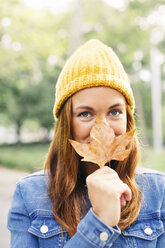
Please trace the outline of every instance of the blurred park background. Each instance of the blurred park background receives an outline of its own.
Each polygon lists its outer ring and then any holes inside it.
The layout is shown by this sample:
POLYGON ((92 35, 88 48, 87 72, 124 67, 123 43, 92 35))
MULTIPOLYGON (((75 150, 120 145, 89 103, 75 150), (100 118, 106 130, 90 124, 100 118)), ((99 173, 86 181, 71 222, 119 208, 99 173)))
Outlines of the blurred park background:
POLYGON ((80 45, 89 39, 96 38, 111 46, 119 56, 129 76, 136 100, 136 114, 137 130, 142 148, 142 166, 157 169, 165 172, 165 0, 159 0, 36 0, 0 0, 0 117, 0 166, 32 172, 43 168, 43 165, 53 133, 54 123, 53 112, 55 86, 60 71, 69 55, 80 45))

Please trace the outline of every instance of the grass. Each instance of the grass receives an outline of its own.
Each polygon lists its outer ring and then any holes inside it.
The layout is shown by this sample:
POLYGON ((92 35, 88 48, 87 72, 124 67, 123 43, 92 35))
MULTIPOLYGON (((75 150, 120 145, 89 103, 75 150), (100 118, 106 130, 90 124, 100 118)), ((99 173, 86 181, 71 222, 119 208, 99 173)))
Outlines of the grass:
MULTIPOLYGON (((15 168, 20 170, 24 170, 30 172, 36 171, 42 169, 43 169, 43 165, 48 151, 49 145, 48 143, 43 143, 37 144, 31 143, 33 144, 26 144, 8 145, 0 146, 0 165, 9 168, 15 168)), ((162 153, 158 154, 155 153, 152 148, 146 147, 142 149, 142 159, 141 166, 158 170, 164 172, 165 172, 165 147, 162 153)))
POLYGON ((49 145, 44 143, 42 144, 24 144, 10 145, 0 146, 0 165, 9 168, 13 168, 30 172, 36 171, 42 169, 43 169, 43 165, 48 151, 49 145))
POLYGON ((148 148, 142 148, 141 153, 142 154, 141 159, 141 163, 142 167, 154 169, 165 173, 165 146, 163 149, 160 153, 153 152, 155 151, 150 147, 146 147, 148 148))

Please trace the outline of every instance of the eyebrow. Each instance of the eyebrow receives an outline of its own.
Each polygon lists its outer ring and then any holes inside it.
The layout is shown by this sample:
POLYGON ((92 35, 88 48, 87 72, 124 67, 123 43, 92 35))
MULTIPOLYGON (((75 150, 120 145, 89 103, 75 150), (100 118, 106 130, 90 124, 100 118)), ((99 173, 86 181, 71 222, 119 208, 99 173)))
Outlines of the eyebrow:
MULTIPOLYGON (((115 104, 109 107, 109 109, 115 108, 118 107, 124 107, 124 104, 120 103, 116 103, 118 104, 115 104)), ((93 108, 89 106, 79 106, 75 109, 82 109, 93 110, 93 108)))
POLYGON ((80 106, 75 109, 86 109, 93 110, 93 108, 88 106, 80 106))
POLYGON ((119 107, 124 107, 124 104, 122 103, 117 103, 119 104, 115 104, 109 107, 109 109, 119 107))

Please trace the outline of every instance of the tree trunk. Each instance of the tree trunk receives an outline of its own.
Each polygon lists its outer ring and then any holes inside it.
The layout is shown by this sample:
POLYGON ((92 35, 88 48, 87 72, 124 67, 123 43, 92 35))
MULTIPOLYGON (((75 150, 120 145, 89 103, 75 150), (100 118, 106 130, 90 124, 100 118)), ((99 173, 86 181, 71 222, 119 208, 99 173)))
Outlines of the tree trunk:
POLYGON ((83 31, 82 33, 83 19, 83 8, 84 0, 75 0, 75 9, 71 24, 71 28, 70 32, 71 34, 69 47, 68 52, 68 56, 70 56, 79 45, 80 45, 82 37, 83 31))
POLYGON ((17 143, 21 143, 21 129, 22 123, 19 121, 17 121, 16 126, 16 131, 17 139, 17 143))
POLYGON ((141 95, 139 91, 138 86, 134 85, 133 87, 134 91, 134 95, 136 100, 136 107, 137 117, 138 115, 137 121, 140 127, 140 131, 141 135, 140 134, 140 139, 142 143, 142 144, 147 145, 148 145, 148 142, 146 132, 146 126, 144 112, 143 103, 141 95))

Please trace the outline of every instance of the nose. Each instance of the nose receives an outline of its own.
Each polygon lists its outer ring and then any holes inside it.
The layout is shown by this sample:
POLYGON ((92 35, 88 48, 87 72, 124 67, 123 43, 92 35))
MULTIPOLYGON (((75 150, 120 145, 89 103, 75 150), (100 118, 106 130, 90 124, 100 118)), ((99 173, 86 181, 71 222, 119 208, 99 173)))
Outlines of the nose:
POLYGON ((110 126, 110 124, 107 119, 106 115, 102 114, 104 113, 99 113, 96 117, 95 122, 96 124, 100 124, 103 123, 107 125, 108 126, 110 126))

